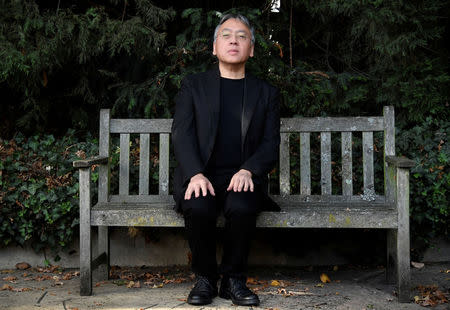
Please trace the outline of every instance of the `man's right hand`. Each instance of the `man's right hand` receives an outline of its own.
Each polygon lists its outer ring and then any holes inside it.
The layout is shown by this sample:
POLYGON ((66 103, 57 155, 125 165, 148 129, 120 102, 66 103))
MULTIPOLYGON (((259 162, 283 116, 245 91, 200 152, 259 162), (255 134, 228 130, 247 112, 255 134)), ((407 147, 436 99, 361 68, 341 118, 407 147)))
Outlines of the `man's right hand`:
POLYGON ((195 193, 195 198, 199 197, 200 193, 200 189, 201 190, 204 197, 205 195, 206 197, 208 189, 211 194, 211 195, 215 196, 214 188, 213 187, 210 181, 201 173, 192 176, 186 190, 184 198, 185 200, 189 200, 191 197, 192 193, 195 193))

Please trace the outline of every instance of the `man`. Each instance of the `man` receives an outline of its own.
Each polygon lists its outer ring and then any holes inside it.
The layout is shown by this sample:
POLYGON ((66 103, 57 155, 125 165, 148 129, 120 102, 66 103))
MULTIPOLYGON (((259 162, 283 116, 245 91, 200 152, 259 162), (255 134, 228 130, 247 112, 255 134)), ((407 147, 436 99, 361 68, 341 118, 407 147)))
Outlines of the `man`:
POLYGON ((246 287, 247 260, 251 236, 256 226, 256 215, 262 210, 279 210, 278 206, 267 196, 267 175, 278 159, 280 137, 279 92, 267 83, 252 76, 245 71, 245 63, 254 53, 254 32, 245 16, 228 14, 222 18, 214 33, 213 54, 217 56, 219 64, 214 70, 188 76, 184 79, 176 100, 176 108, 172 129, 172 139, 178 165, 175 171, 174 184, 174 195, 177 211, 183 214, 190 248, 192 253, 192 268, 196 276, 196 283, 188 297, 188 303, 198 305, 209 304, 217 294, 217 282, 221 273, 220 297, 230 299, 237 305, 260 305, 259 297, 246 287), (226 220, 224 234, 224 251, 219 271, 216 260, 216 219, 222 208, 226 220))

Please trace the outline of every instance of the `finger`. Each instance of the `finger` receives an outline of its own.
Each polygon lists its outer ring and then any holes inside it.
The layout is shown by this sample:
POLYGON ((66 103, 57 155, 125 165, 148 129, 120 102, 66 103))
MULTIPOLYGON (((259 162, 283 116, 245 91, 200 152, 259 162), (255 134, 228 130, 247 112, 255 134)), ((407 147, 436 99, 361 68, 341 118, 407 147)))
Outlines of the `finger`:
POLYGON ((189 200, 191 197, 192 191, 191 187, 188 186, 188 187, 185 193, 185 200, 189 200))
POLYGON ((233 189, 234 183, 234 176, 230 181, 228 188, 227 186, 227 191, 231 191, 229 190, 233 189))
POLYGON ((249 188, 250 182, 246 180, 244 184, 243 190, 246 192, 247 192, 249 188))
POLYGON ((207 194, 207 187, 205 183, 203 183, 200 185, 203 196, 206 196, 207 194))
POLYGON ((251 178, 250 179, 249 181, 250 185, 250 191, 253 192, 254 190, 254 184, 251 178))
POLYGON ((199 197, 200 193, 200 188, 197 184, 195 187, 195 196, 196 198, 199 197))
POLYGON ((237 192, 239 184, 239 179, 237 178, 234 183, 233 188, 234 192, 237 192))
POLYGON ((242 178, 240 181, 238 188, 239 193, 240 192, 242 191, 244 186, 245 186, 246 180, 246 178, 242 178))
POLYGON ((211 194, 211 195, 215 196, 215 192, 213 187, 211 183, 209 181, 208 184, 208 189, 211 194))

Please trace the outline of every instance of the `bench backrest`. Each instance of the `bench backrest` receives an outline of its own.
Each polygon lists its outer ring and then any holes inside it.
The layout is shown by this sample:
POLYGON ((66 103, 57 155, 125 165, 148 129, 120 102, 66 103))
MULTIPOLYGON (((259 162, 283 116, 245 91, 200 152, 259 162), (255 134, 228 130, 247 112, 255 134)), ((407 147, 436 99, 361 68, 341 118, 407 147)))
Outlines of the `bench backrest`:
MULTIPOLYGON (((342 200, 361 198, 354 196, 352 170, 352 132, 362 132, 363 175, 364 200, 374 200, 376 195, 374 191, 374 148, 373 133, 379 131, 384 132, 384 155, 383 159, 385 184, 387 180, 387 167, 384 157, 395 153, 394 108, 386 105, 383 110, 383 116, 371 117, 327 117, 305 118, 281 118, 281 135, 279 171, 280 196, 296 196, 302 200, 315 199, 342 200), (332 199, 331 136, 333 132, 341 133, 342 185, 342 194, 332 199), (290 172, 289 134, 298 133, 300 137, 300 195, 291 195, 290 172), (320 147, 321 195, 311 195, 311 162, 310 139, 311 133, 320 133, 320 147)), ((168 202, 173 201, 169 192, 169 139, 171 131, 172 119, 110 119, 110 110, 102 109, 100 113, 100 126, 99 155, 110 156, 110 134, 120 134, 119 189, 119 195, 110 195, 108 181, 109 167, 102 167, 99 172, 99 202, 110 200, 136 202, 168 202), (159 195, 149 195, 150 165, 150 134, 159 134, 159 195), (130 134, 139 134, 139 195, 129 195, 130 173, 130 134)), ((385 196, 392 199, 392 193, 385 192, 385 196)), ((384 200, 386 197, 376 196, 377 200, 384 200)), ((385 191, 390 187, 385 187, 385 191)))

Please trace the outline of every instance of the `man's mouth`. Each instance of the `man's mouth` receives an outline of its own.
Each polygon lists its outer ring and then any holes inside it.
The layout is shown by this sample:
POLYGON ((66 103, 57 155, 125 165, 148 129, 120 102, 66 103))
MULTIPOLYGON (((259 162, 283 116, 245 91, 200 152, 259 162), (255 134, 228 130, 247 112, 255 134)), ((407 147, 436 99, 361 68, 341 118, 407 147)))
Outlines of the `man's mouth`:
POLYGON ((228 51, 229 54, 233 54, 233 55, 238 53, 239 51, 235 49, 232 49, 228 51))

